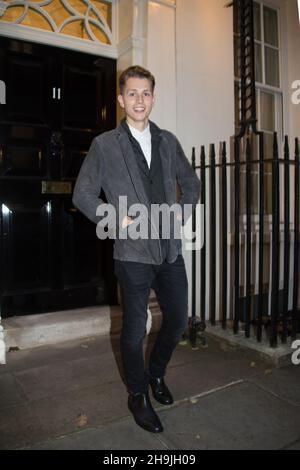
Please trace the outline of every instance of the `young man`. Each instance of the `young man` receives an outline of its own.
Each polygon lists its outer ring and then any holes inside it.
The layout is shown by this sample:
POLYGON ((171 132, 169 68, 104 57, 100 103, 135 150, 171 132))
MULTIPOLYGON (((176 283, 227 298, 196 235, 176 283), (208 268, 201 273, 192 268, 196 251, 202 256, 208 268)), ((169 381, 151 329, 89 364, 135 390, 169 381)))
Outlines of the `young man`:
MULTIPOLYGON (((165 372, 173 351, 187 326, 187 307, 188 291, 186 271, 181 251, 181 240, 170 233, 167 237, 163 233, 162 222, 152 220, 150 214, 154 204, 170 207, 177 202, 177 182, 181 190, 179 208, 187 204, 195 206, 199 197, 200 183, 183 152, 182 148, 174 135, 157 127, 149 118, 155 99, 154 92, 155 80, 150 72, 139 66, 133 66, 124 71, 119 79, 120 93, 117 100, 127 116, 115 130, 102 134, 95 138, 80 171, 74 190, 73 203, 91 220, 97 223, 102 219, 98 216, 104 203, 98 196, 102 187, 108 201, 116 211, 119 221, 115 227, 109 221, 109 227, 115 229, 115 244, 114 248, 115 270, 122 292, 123 322, 121 337, 121 351, 125 377, 129 393, 128 406, 138 425, 151 432, 163 432, 163 427, 151 404, 148 389, 150 383, 154 398, 160 403, 167 405, 173 403, 173 398, 164 381, 165 372), (148 369, 144 369, 143 342, 146 333, 147 309, 150 288, 154 288, 162 313, 162 325, 151 353, 148 369), (139 218, 151 231, 151 236, 138 238, 127 236, 135 221, 135 213, 121 204, 125 197, 128 207, 138 204, 145 208, 146 215, 139 218)), ((180 220, 182 215, 178 212, 176 220, 180 220)))

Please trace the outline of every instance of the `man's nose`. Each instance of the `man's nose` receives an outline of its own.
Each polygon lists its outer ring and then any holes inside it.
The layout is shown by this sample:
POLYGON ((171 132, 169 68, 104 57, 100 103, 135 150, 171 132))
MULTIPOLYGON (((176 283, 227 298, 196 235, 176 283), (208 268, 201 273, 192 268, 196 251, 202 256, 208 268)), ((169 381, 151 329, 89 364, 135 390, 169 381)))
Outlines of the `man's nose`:
POLYGON ((144 96, 143 95, 143 94, 137 96, 138 103, 143 103, 144 96))

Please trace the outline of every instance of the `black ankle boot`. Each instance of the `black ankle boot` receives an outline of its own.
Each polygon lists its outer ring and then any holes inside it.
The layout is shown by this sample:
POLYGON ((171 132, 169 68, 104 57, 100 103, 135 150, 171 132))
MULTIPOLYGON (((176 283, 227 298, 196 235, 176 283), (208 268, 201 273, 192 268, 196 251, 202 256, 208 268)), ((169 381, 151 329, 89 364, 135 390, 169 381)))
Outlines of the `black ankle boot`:
POLYGON ((132 413, 136 423, 144 429, 150 432, 157 433, 162 432, 163 428, 161 423, 151 404, 148 392, 146 393, 130 394, 128 398, 128 408, 132 413))
POLYGON ((165 383, 163 378, 155 378, 151 377, 149 382, 151 387, 154 398, 160 403, 165 405, 169 405, 173 403, 174 401, 172 396, 170 392, 165 383))

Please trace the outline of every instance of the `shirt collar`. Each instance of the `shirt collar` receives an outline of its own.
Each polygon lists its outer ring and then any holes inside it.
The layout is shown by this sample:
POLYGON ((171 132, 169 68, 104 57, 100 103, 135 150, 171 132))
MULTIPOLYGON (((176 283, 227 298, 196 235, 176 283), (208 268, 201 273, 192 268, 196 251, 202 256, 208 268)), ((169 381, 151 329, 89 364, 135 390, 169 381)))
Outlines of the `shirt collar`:
MULTIPOLYGON (((160 139, 161 135, 162 135, 162 131, 156 124, 149 120, 151 138, 157 140, 155 139, 160 139)), ((119 127, 117 129, 120 136, 124 133, 128 135, 129 137, 133 137, 130 131, 127 123, 126 118, 123 118, 120 123, 119 127)))
POLYGON ((142 131, 140 131, 132 126, 128 123, 127 124, 128 126, 130 131, 135 139, 138 140, 150 138, 151 139, 150 127, 149 122, 146 128, 142 131))

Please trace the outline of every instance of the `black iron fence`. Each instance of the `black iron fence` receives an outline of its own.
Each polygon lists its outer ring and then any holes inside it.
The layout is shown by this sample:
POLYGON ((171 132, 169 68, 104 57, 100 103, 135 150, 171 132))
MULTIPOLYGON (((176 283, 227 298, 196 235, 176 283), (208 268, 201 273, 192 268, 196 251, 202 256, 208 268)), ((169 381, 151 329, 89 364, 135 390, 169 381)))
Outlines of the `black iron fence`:
MULTIPOLYGON (((192 164, 202 180, 201 202, 204 206, 204 242, 201 251, 192 251, 192 313, 190 326, 191 342, 195 343, 198 331, 204 331, 208 320, 212 326, 220 323, 223 329, 232 328, 235 333, 243 331, 246 337, 255 335, 258 341, 268 340, 271 347, 276 347, 279 340, 284 344, 288 337, 295 338, 300 331, 300 312, 298 306, 299 278, 299 175, 299 144, 297 138, 291 152, 287 136, 279 149, 277 135, 257 133, 242 139, 238 137, 232 138, 229 153, 225 143, 220 144, 217 155, 215 145, 211 145, 207 156, 204 147, 201 147, 200 164, 196 162, 195 148, 193 149, 192 164), (270 138, 274 141, 269 146, 270 138)), ((196 227, 195 215, 192 226, 196 227)))

